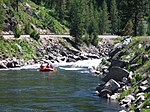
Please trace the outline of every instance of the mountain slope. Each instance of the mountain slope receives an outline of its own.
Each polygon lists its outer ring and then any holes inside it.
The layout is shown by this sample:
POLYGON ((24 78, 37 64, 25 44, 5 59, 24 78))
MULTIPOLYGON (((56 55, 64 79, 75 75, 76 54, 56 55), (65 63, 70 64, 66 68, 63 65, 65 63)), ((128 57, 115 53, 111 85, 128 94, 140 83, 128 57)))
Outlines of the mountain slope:
POLYGON ((2 8, 4 8, 5 12, 5 25, 3 33, 10 32, 8 33, 13 33, 13 29, 17 26, 22 33, 23 34, 27 34, 31 32, 28 30, 36 30, 40 33, 42 34, 55 33, 68 33, 69 30, 63 25, 55 18, 53 17, 54 13, 55 12, 39 5, 36 5, 34 2, 30 1, 23 1, 18 3, 18 5, 17 9, 15 8, 14 7, 12 3, 3 2, 1 1, 2 8))

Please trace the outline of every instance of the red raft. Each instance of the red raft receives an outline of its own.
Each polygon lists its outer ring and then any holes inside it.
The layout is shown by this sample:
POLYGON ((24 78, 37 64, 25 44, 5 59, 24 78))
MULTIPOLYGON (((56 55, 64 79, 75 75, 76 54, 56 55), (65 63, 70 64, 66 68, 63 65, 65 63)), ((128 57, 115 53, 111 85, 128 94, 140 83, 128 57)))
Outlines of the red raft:
POLYGON ((57 68, 44 66, 40 66, 40 71, 57 71, 57 68))

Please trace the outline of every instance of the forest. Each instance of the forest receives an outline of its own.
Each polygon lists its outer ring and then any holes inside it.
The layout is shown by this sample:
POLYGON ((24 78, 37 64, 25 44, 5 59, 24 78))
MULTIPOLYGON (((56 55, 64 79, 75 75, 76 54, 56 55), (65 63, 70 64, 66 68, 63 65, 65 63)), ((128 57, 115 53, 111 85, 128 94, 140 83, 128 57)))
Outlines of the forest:
MULTIPOLYGON (((70 35, 74 36, 78 44, 82 44, 84 41, 86 44, 90 44, 97 45, 98 41, 97 35, 106 35, 104 34, 120 35, 124 36, 126 35, 137 36, 150 35, 150 1, 148 0, 2 0, 1 3, 0 9, 1 13, 0 22, 0 29, 3 30, 4 23, 7 23, 5 15, 5 5, 12 8, 12 10, 16 12, 21 9, 19 9, 19 5, 22 3, 30 1, 34 2, 37 5, 45 8, 49 10, 47 14, 51 16, 61 24, 67 28, 69 29, 69 31, 70 35)), ((53 25, 54 24, 47 24, 43 26, 50 28, 50 30, 53 25)), ((49 20, 49 18, 45 18, 45 22, 49 20)), ((56 31, 59 28, 55 28, 56 31)), ((54 32, 55 34, 55 31, 51 31, 54 32)))

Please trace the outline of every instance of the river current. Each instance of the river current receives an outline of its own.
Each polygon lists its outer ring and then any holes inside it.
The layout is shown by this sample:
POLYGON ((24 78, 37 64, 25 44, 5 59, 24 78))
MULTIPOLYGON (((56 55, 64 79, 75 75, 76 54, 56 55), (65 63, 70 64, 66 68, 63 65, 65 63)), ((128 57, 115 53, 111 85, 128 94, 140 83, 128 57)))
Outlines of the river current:
MULTIPOLYGON (((33 69, 32 67, 28 67, 20 70, 19 69, 7 70, 0 70, 0 112, 117 112, 121 109, 118 104, 117 102, 110 101, 106 99, 100 97, 96 95, 95 90, 96 87, 98 83, 102 83, 99 77, 95 76, 95 74, 89 73, 87 69, 88 65, 89 62, 80 62, 76 63, 62 66, 60 65, 57 66, 57 72, 41 72, 37 69, 33 69)), ((96 65, 97 60, 93 65, 93 66, 96 65)))

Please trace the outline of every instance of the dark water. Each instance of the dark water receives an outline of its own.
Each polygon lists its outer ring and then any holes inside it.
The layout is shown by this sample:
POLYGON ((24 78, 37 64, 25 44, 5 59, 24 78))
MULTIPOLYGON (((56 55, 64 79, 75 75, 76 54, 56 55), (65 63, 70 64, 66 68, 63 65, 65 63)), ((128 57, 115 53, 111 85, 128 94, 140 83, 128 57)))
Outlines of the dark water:
POLYGON ((118 112, 120 109, 117 103, 108 101, 106 99, 100 98, 95 94, 95 88, 100 81, 100 79, 88 73, 80 73, 84 71, 70 71, 60 70, 60 69, 56 72, 42 72, 35 70, 22 70, 0 71, 0 112, 118 112))

